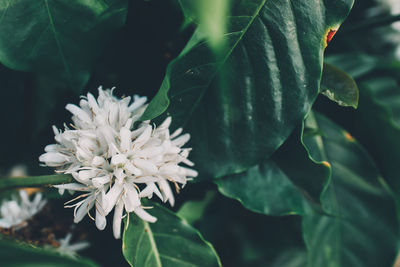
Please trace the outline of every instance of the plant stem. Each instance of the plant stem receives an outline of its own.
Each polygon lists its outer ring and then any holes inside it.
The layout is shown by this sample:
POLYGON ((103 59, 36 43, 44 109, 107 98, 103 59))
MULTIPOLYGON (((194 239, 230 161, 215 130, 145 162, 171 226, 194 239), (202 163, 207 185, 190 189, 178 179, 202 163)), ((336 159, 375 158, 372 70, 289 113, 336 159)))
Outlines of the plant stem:
POLYGON ((400 14, 396 15, 388 16, 385 17, 372 19, 366 21, 366 22, 355 25, 344 30, 342 33, 351 33, 355 31, 362 30, 367 30, 372 28, 385 26, 397 21, 400 21, 400 14))
POLYGON ((60 175, 50 175, 40 176, 18 177, 14 177, 0 178, 0 189, 4 189, 22 187, 35 187, 48 186, 57 184, 68 183, 73 181, 73 177, 71 175, 67 174, 62 174, 60 175))

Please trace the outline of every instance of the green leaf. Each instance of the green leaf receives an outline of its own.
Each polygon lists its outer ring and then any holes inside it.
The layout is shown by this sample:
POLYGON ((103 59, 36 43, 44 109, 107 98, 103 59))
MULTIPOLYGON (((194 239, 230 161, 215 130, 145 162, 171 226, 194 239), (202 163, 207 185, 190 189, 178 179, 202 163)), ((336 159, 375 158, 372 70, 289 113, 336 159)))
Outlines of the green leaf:
POLYGON ((33 246, 28 245, 23 243, 10 241, 2 239, 0 241, 0 252, 1 266, 6 267, 16 267, 14 266, 23 267, 51 267, 55 266, 60 267, 68 267, 72 266, 79 267, 94 267, 99 266, 93 262, 83 258, 78 257, 74 258, 68 256, 64 256, 60 254, 54 250, 38 248, 33 246))
POLYGON ((272 267, 302 267, 306 266, 307 258, 307 254, 305 253, 307 252, 302 249, 291 249, 289 250, 284 252, 279 255, 277 259, 273 262, 272 267))
POLYGON ((397 195, 400 191, 400 182, 398 178, 400 174, 400 168, 399 164, 400 160, 400 87, 394 79, 386 77, 386 78, 371 79, 361 84, 360 105, 359 109, 355 115, 357 121, 355 135, 363 135, 362 138, 363 143, 367 144, 369 150, 372 154, 383 175, 388 182, 391 188, 397 195))
POLYGON ((204 197, 204 199, 200 201, 186 201, 181 207, 177 213, 178 216, 186 220, 189 224, 193 225, 196 222, 203 218, 204 214, 205 211, 207 207, 215 197, 215 192, 213 191, 208 191, 204 197))
POLYGON ((352 0, 335 1, 299 0, 295 4, 291 1, 272 0, 232 1, 230 15, 227 19, 227 31, 223 36, 226 45, 215 54, 201 29, 197 30, 179 57, 169 65, 164 81, 157 95, 149 105, 142 119, 153 119, 161 114, 173 117, 173 127, 182 127, 191 134, 191 146, 195 148, 192 153, 192 158, 200 172, 200 178, 221 177, 231 174, 240 173, 257 164, 264 158, 269 156, 283 143, 293 130, 304 118, 318 94, 327 33, 332 29, 337 29, 348 13, 353 3, 352 0))
POLYGON ((337 103, 342 106, 348 106, 352 107, 356 109, 358 105, 359 93, 357 85, 353 78, 343 71, 336 67, 325 62, 322 75, 321 84, 321 93, 326 96, 333 101, 337 103))
POLYGON ((95 0, 90 1, 80 0, 63 0, 51 1, 47 0, 39 1, 20 0, 16 1, 0 0, 0 62, 10 68, 17 70, 34 72, 56 77, 79 91, 87 82, 94 62, 111 37, 110 34, 124 25, 127 12, 128 0, 115 0, 111 1, 95 0))
POLYGON ((212 47, 218 50, 223 44, 223 35, 226 31, 226 17, 228 13, 229 5, 230 0, 204 0, 200 1, 196 0, 178 0, 181 6, 186 18, 199 24, 199 26, 203 32, 207 35, 207 39, 209 40, 212 47))
POLYGON ((377 59, 361 52, 352 52, 350 53, 345 53, 330 55, 325 58, 325 62, 338 67, 345 72, 349 74, 353 78, 357 79, 367 74, 373 70, 378 64, 377 59))
MULTIPOLYGON (((162 267, 205 266, 210 267, 217 266, 221 266, 219 259, 211 244, 204 240, 198 231, 191 226, 185 221, 181 219, 173 213, 157 204, 154 204, 154 208, 151 210, 151 214, 157 217, 157 222, 153 223, 149 223, 144 221, 130 213, 129 219, 129 223, 124 231, 122 248, 124 256, 130 265, 138 267, 162 267)), ((128 220, 124 220, 126 224, 128 220)))
MULTIPOLYGON (((372 156, 380 171, 397 196, 400 192, 400 181, 398 178, 400 174, 400 108, 400 85, 397 81, 399 73, 399 62, 389 62, 381 60, 377 63, 378 59, 369 57, 368 55, 360 54, 353 58, 340 55, 335 55, 330 57, 330 62, 334 61, 342 68, 351 73, 356 73, 360 68, 364 68, 369 61, 368 69, 355 76, 360 87, 360 98, 358 110, 340 114, 339 122, 344 124, 360 141, 372 156)), ((335 110, 332 114, 337 113, 335 110)))
POLYGON ((384 182, 372 160, 361 146, 345 131, 321 115, 317 115, 314 125, 324 133, 321 137, 322 143, 314 137, 304 138, 307 144, 318 142, 318 146, 312 144, 311 154, 317 158, 323 154, 332 166, 332 177, 330 185, 321 199, 324 209, 332 215, 322 215, 314 212, 303 216, 303 233, 308 252, 308 267, 315 267, 325 266, 330 267, 348 266, 357 267, 392 266, 394 260, 397 253, 397 245, 396 238, 399 232, 394 201, 392 197, 385 188, 384 182), (323 153, 315 148, 319 147, 324 149, 323 153))
POLYGON ((329 164, 315 162, 310 156, 302 143, 300 133, 302 129, 295 131, 282 147, 274 153, 272 157, 257 165, 250 168, 245 172, 225 177, 215 181, 218 186, 219 191, 226 196, 239 200, 245 207, 253 211, 269 215, 305 214, 314 206, 320 202, 320 196, 329 182, 330 172, 329 164))

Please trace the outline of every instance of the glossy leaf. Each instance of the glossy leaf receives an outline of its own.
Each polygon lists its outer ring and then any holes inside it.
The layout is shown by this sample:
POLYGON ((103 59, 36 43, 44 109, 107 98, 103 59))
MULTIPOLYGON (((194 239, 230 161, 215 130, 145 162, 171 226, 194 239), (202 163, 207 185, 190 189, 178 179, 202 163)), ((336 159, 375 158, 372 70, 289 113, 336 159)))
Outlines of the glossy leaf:
MULTIPOLYGON (((374 58, 362 54, 354 58, 337 55, 331 56, 329 62, 334 61, 338 64, 340 68, 345 69, 350 73, 356 73, 357 82, 360 86, 360 97, 359 106, 356 111, 341 113, 338 121, 346 125, 365 147, 371 155, 388 183, 393 191, 398 195, 400 191, 400 181, 398 178, 400 174, 400 109, 400 85, 397 81, 399 70, 397 65, 383 60, 379 63, 373 62, 374 58), (367 61, 369 62, 369 69, 363 73, 357 74, 358 69, 366 65, 367 61)), ((334 110, 331 114, 338 114, 334 110)))
POLYGON ((72 266, 79 267, 95 267, 99 265, 86 259, 78 257, 74 258, 69 256, 64 256, 60 254, 54 250, 38 248, 31 246, 26 244, 9 241, 2 239, 0 242, 0 252, 1 266, 6 267, 30 267, 34 266, 49 267, 57 266, 58 267, 68 267, 72 266))
POLYGON ((216 266, 221 266, 217 255, 210 243, 204 240, 198 231, 170 211, 156 204, 150 213, 158 218, 157 222, 153 223, 149 223, 144 221, 132 214, 129 216, 129 223, 124 231, 122 248, 124 256, 131 266, 142 267, 160 267, 207 266, 211 267, 216 266))
POLYGON ((23 0, 14 1, 0 0, 0 62, 10 68, 17 70, 35 72, 56 77, 78 91, 83 87, 89 78, 92 65, 111 37, 110 34, 123 25, 126 17, 128 1, 124 0, 103 1, 99 0, 88 1, 80 0, 35 1, 23 0))
POLYGON ((353 3, 352 0, 330 1, 304 0, 290 1, 272 0, 232 1, 230 16, 226 17, 228 27, 224 37, 226 45, 216 53, 204 37, 208 35, 198 28, 180 56, 171 63, 159 92, 150 104, 142 119, 153 119, 164 112, 163 116, 173 116, 173 127, 182 127, 191 134, 193 151, 192 158, 200 172, 200 178, 221 177, 229 174, 240 173, 269 156, 283 143, 293 130, 305 117, 318 93, 322 68, 323 54, 326 44, 326 37, 330 29, 337 28, 347 15, 353 3))
POLYGON ((320 196, 329 181, 330 173, 330 166, 326 163, 317 163, 311 158, 301 142, 299 130, 296 130, 280 149, 274 153, 272 157, 242 173, 229 176, 216 180, 220 192, 226 196, 239 200, 245 207, 253 211, 269 215, 305 214, 315 205, 319 204, 320 196))
POLYGON ((397 253, 397 245, 396 238, 399 232, 393 198, 389 193, 374 163, 362 147, 345 131, 324 117, 318 115, 313 124, 323 132, 318 141, 315 137, 305 138, 306 144, 312 144, 311 154, 316 158, 323 156, 332 164, 332 177, 330 185, 321 199, 324 210, 331 214, 330 216, 313 213, 303 216, 303 233, 308 252, 308 267, 315 267, 325 266, 329 267, 344 266, 365 267, 372 266, 391 266, 397 253))
POLYGON ((342 106, 349 106, 355 108, 358 106, 359 93, 357 85, 353 78, 343 71, 336 67, 332 65, 325 63, 324 65, 322 77, 321 82, 321 93, 326 96, 333 101, 337 103, 342 106))

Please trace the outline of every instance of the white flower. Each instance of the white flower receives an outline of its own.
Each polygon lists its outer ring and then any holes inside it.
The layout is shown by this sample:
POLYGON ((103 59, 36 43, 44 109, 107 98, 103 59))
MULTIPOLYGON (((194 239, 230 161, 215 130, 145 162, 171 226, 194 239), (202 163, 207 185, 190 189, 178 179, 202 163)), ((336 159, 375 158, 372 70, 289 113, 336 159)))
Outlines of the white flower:
POLYGON ((90 246, 89 242, 85 241, 82 241, 71 244, 72 235, 73 234, 69 233, 64 238, 57 240, 59 243, 59 247, 56 248, 56 250, 62 254, 65 254, 71 256, 75 256, 76 252, 83 250, 90 246))
POLYGON ((17 229, 23 227, 27 225, 26 221, 32 217, 36 214, 43 208, 47 201, 43 199, 41 193, 36 193, 32 201, 31 202, 26 191, 20 189, 19 196, 14 195, 11 200, 4 200, 1 205, 0 210, 1 215, 0 222, 0 228, 9 228, 14 227, 17 229))
POLYGON ((103 230, 106 225, 106 216, 114 209, 113 229, 115 238, 120 238, 121 220, 125 213, 133 212, 142 219, 151 222, 155 222, 156 218, 147 213, 141 203, 143 197, 151 198, 154 194, 163 201, 174 205, 174 197, 169 182, 173 183, 175 187, 179 188, 178 184, 184 185, 189 178, 197 176, 197 171, 178 165, 183 163, 189 166, 194 166, 187 158, 191 149, 182 147, 190 138, 189 134, 181 135, 182 129, 178 129, 170 135, 169 128, 171 120, 170 116, 158 127, 153 126, 149 121, 138 121, 146 108, 146 98, 135 96, 132 102, 130 97, 119 99, 113 96, 113 90, 103 90, 100 86, 97 101, 91 93, 81 99, 80 107, 70 104, 65 107, 73 114, 71 129, 67 125, 63 132, 54 127, 56 144, 47 145, 45 149, 46 153, 40 156, 39 160, 48 166, 57 167, 57 172, 72 174, 76 182, 55 186, 62 190, 82 191, 82 194, 73 200, 82 199, 74 204, 65 207, 74 207, 74 220, 77 224, 87 214, 91 217, 89 212, 95 205, 95 221, 98 229, 103 230))

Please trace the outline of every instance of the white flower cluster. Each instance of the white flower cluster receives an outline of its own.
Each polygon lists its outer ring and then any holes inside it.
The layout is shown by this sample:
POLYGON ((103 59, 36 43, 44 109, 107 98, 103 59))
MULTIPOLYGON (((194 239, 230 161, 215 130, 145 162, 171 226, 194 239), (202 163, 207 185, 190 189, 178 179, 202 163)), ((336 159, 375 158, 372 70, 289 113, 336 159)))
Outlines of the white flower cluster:
POLYGON ((156 218, 147 213, 141 203, 141 198, 145 197, 150 198, 155 194, 164 202, 169 201, 170 205, 174 205, 174 197, 169 182, 173 183, 175 187, 179 188, 178 184, 184 185, 189 178, 197 176, 197 171, 178 165, 183 163, 189 166, 194 166, 187 158, 191 149, 182 147, 190 138, 190 134, 182 134, 181 128, 170 134, 169 129, 171 118, 169 117, 158 127, 153 126, 149 121, 138 121, 146 108, 146 98, 135 96, 132 102, 130 97, 119 99, 113 96, 113 90, 103 90, 100 86, 97 101, 91 93, 80 100, 80 107, 69 103, 65 108, 73 114, 72 118, 73 124, 69 127, 65 125, 65 130, 61 131, 54 127, 56 144, 46 145, 45 154, 40 156, 39 160, 48 166, 57 168, 57 172, 71 174, 75 180, 74 183, 58 185, 57 188, 85 192, 71 201, 82 199, 78 202, 65 207, 74 207, 74 221, 79 223, 87 213, 92 218, 89 212, 95 205, 95 220, 97 228, 101 230, 106 227, 106 217, 114 208, 113 230, 115 238, 120 238, 121 219, 123 218, 124 210, 128 213, 133 212, 142 219, 151 222, 155 222, 156 218))
POLYGON ((15 195, 12 196, 11 200, 4 200, 1 205, 0 210, 1 217, 0 218, 0 228, 9 228, 13 227, 16 229, 26 226, 26 221, 32 217, 36 214, 43 208, 47 201, 43 199, 41 193, 36 193, 31 202, 28 195, 25 190, 19 190, 19 196, 15 195))

